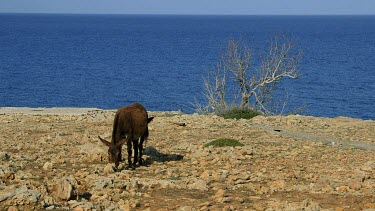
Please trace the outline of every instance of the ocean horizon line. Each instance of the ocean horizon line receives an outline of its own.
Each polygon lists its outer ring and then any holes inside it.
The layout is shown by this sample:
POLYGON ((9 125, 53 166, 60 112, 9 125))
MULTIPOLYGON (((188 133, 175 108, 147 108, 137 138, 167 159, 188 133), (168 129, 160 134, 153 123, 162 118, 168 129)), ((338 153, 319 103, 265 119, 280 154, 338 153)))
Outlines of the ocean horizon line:
POLYGON ((332 16, 333 17, 337 16, 338 17, 342 16, 345 17, 356 16, 360 17, 367 16, 375 16, 375 14, 188 14, 190 13, 185 14, 163 13, 74 13, 56 12, 58 13, 52 12, 26 12, 28 13, 20 12, 0 12, 0 15, 4 14, 13 15, 85 15, 89 16, 93 15, 102 16, 196 16, 200 17, 205 16, 232 16, 237 17, 235 16, 242 17, 246 16, 253 17, 261 16, 263 17, 267 16, 274 17, 282 16, 289 17, 294 17, 292 16, 301 17, 305 17, 303 16, 310 17, 328 17, 332 16))

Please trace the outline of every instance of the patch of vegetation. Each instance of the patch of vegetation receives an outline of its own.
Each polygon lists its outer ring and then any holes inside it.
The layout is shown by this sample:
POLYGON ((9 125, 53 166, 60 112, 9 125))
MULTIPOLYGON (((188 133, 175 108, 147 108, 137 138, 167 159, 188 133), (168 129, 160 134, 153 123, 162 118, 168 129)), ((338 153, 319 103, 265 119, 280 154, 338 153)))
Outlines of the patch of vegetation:
POLYGON ((240 143, 238 140, 225 138, 218 138, 220 139, 216 139, 204 145, 206 147, 212 146, 216 147, 220 147, 233 146, 233 147, 238 146, 244 146, 244 144, 240 143))
POLYGON ((252 109, 244 108, 240 108, 234 107, 236 108, 232 108, 218 114, 220 116, 226 119, 250 119, 258 115, 261 115, 261 113, 253 110, 252 109))
POLYGON ((7 153, 1 153, 0 158, 0 160, 5 161, 9 161, 10 159, 10 155, 7 153))

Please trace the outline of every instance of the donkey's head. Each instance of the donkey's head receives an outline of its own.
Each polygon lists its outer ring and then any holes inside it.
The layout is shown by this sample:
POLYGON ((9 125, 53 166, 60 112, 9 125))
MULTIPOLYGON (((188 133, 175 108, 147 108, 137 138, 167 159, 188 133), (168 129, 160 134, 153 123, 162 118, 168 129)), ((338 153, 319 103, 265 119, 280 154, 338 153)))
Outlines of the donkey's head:
POLYGON ((121 160, 121 148, 124 143, 127 140, 123 139, 119 142, 115 144, 104 139, 99 136, 98 136, 102 143, 104 143, 107 147, 108 145, 108 158, 109 162, 114 163, 116 168, 118 167, 121 160))

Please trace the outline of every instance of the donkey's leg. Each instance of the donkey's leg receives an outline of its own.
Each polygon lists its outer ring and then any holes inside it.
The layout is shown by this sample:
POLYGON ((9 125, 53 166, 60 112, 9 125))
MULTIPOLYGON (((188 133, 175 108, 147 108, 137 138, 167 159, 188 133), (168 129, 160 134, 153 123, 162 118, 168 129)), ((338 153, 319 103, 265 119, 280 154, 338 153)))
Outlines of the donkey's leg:
POLYGON ((128 139, 127 142, 128 159, 128 168, 131 168, 132 164, 131 158, 132 156, 132 144, 131 140, 128 139))
POLYGON ((139 155, 140 153, 139 160, 139 165, 142 165, 143 163, 142 157, 143 155, 143 144, 145 139, 145 135, 143 135, 142 137, 141 135, 140 142, 138 149, 139 147, 139 155))
MULTIPOLYGON (((119 153, 118 157, 120 162, 123 161, 122 156, 122 146, 124 145, 121 145, 119 149, 119 153)), ((127 140, 127 139, 126 135, 124 138, 122 135, 121 140, 122 142, 123 139, 127 140)))
POLYGON ((119 149, 119 152, 118 159, 120 163, 122 160, 122 144, 119 149))
POLYGON ((136 166, 136 164, 138 160, 138 139, 134 140, 133 139, 134 154, 134 161, 132 169, 134 170, 136 166))

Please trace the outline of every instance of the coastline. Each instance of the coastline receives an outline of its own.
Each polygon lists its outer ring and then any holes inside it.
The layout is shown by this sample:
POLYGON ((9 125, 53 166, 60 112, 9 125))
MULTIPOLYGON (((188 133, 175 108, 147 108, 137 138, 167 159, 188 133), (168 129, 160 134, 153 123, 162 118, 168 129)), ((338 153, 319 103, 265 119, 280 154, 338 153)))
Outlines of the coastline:
POLYGON ((36 114, 47 115, 45 114, 54 115, 80 115, 85 114, 91 111, 101 111, 104 109, 95 108, 91 108, 71 107, 38 107, 34 108, 30 107, 0 107, 0 114, 13 114, 17 113, 28 114, 36 114))
MULTIPOLYGON (((92 107, 35 107, 17 107, 7 106, 1 107, 0 105, 0 115, 7 114, 20 114, 43 115, 83 115, 92 112, 96 112, 115 111, 118 109, 104 109, 92 107)), ((298 114, 294 115, 286 115, 282 117, 293 116, 297 116, 310 118, 325 119, 351 119, 361 121, 375 121, 371 119, 364 119, 346 116, 339 116, 331 117, 319 116, 303 115, 298 114)), ((166 111, 160 110, 152 111, 148 110, 149 113, 153 113, 155 114, 160 113, 183 114, 188 115, 192 115, 195 113, 183 113, 179 111, 170 110, 166 111)), ((277 115, 272 117, 277 117, 277 115)))

